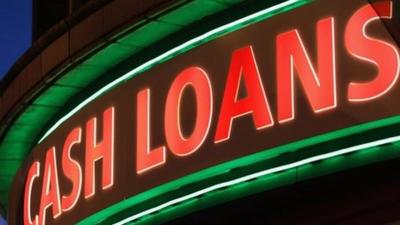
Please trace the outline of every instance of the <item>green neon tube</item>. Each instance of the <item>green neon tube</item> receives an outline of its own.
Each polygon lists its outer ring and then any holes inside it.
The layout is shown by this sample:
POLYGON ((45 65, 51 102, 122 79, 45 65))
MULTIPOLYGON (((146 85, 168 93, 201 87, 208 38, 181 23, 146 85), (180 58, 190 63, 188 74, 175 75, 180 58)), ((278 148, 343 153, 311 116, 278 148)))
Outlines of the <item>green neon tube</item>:
POLYGON ((395 142, 400 141, 400 135, 391 137, 375 141, 354 146, 315 156, 284 165, 265 170, 238 178, 228 181, 216 184, 184 196, 174 199, 162 204, 131 216, 114 224, 115 225, 122 225, 134 221, 147 215, 155 213, 173 205, 184 202, 197 197, 208 193, 216 190, 225 188, 249 181, 258 178, 271 174, 291 169, 319 161, 350 153, 365 149, 395 142))
POLYGON ((288 0, 284 2, 260 11, 224 25, 207 32, 180 45, 171 49, 139 66, 118 78, 104 86, 80 103, 69 112, 62 117, 49 128, 39 140, 38 143, 40 143, 68 119, 88 104, 113 88, 139 74, 151 68, 156 65, 174 57, 175 56, 207 42, 220 36, 234 31, 254 23, 281 13, 284 12, 289 11, 312 1, 313 0, 288 0))
MULTIPOLYGON (((356 135, 369 133, 380 134, 377 136, 371 135, 369 140, 365 140, 366 143, 392 136, 397 135, 396 129, 400 123, 400 115, 392 117, 357 125, 339 130, 334 131, 305 139, 264 150, 253 154, 214 166, 167 183, 128 198, 120 202, 98 212, 79 222, 78 225, 95 224, 107 217, 118 213, 135 205, 140 204, 152 198, 168 193, 173 190, 175 190, 177 186, 183 186, 207 180, 212 177, 220 175, 239 167, 247 167, 266 160, 274 158, 284 153, 294 152, 300 149, 304 149, 311 146, 315 146, 324 143, 334 143, 335 140, 341 140, 346 137, 353 137, 356 135), (382 134, 381 129, 389 129, 391 134, 382 134)), ((358 143, 364 142, 365 141, 360 139, 358 143)), ((342 147, 338 147, 335 149, 344 148, 342 147)))

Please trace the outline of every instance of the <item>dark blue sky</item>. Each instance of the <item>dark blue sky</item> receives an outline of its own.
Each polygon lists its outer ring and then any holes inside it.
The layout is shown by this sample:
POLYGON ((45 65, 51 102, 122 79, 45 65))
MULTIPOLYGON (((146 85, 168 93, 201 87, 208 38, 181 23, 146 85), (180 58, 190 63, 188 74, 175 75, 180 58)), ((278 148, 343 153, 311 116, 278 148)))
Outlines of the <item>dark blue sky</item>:
MULTIPOLYGON (((0 9, 0 78, 1 80, 9 69, 22 54, 29 48, 31 44, 32 30, 32 0, 3 0, 0 9)), ((0 225, 4 225, 5 221, 0 217, 0 225)))
POLYGON ((32 0, 6 0, 2 2, 0 9, 0 80, 8 70, 21 55, 29 48, 31 44, 32 28, 32 0))

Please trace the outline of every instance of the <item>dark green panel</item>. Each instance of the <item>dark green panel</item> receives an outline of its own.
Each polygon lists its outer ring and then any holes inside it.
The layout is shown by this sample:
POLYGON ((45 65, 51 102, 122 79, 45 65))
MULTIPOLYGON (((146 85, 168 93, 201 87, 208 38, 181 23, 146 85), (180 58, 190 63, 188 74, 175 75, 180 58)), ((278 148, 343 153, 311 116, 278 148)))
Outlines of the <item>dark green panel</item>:
POLYGON ((26 156, 29 152, 29 151, 26 147, 27 143, 23 143, 11 141, 5 141, 1 143, 0 148, 1 149, 0 160, 5 159, 3 160, 10 159, 18 159, 22 161, 26 156))
POLYGON ((222 3, 231 4, 237 4, 242 2, 245 0, 215 0, 222 3))
POLYGON ((21 161, 19 160, 2 160, 0 159, 1 170, 0 171, 0 176, 11 176, 15 174, 21 164, 21 161))
POLYGON ((80 88, 84 88, 105 72, 107 71, 107 69, 103 67, 87 65, 79 65, 70 71, 58 81, 57 80, 56 84, 61 85, 75 87, 80 88))
POLYGON ((12 184, 13 178, 14 177, 6 176, 0 176, 0 192, 4 192, 8 191, 8 190, 7 186, 8 187, 12 184))
POLYGON ((48 106, 61 107, 74 95, 76 94, 81 90, 76 88, 71 87, 57 86, 52 86, 47 90, 39 97, 34 101, 35 106, 36 105, 41 105, 48 106))
POLYGON ((0 191, 0 202, 3 206, 4 207, 7 209, 8 196, 9 192, 7 191, 0 191))
POLYGON ((37 127, 30 125, 24 125, 14 124, 12 128, 7 134, 5 138, 5 141, 10 142, 28 143, 32 143, 32 140, 31 140, 34 136, 38 134, 39 129, 37 127))
POLYGON ((34 126, 38 129, 40 129, 40 125, 43 124, 43 119, 47 119, 53 117, 57 111, 57 108, 45 106, 40 106, 30 105, 19 117, 16 121, 15 124, 24 125, 30 125, 34 126))
POLYGON ((94 55, 84 62, 84 65, 90 65, 107 68, 111 68, 130 56, 139 51, 141 48, 130 45, 119 43, 112 43, 102 50, 94 55))
POLYGON ((226 5, 214 1, 200 0, 196 0, 172 12, 162 16, 158 19, 161 21, 173 24, 181 25, 182 26, 187 25, 201 19, 206 16, 222 10, 222 9, 226 8, 226 5))
POLYGON ((143 47, 149 46, 150 44, 155 42, 177 31, 182 27, 179 26, 170 24, 158 21, 152 21, 144 26, 120 39, 118 42, 129 45, 143 47))

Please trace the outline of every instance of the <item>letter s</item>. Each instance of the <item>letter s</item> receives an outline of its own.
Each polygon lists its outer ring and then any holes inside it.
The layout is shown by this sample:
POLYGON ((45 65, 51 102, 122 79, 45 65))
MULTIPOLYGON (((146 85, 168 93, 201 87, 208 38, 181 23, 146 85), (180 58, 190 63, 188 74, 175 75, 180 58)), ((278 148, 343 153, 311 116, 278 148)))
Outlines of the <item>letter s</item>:
POLYGON ((382 18, 388 19, 392 19, 392 1, 382 1, 373 4, 375 5, 367 4, 356 11, 350 19, 346 27, 345 34, 345 45, 350 54, 359 59, 365 61, 372 63, 378 67, 378 73, 373 80, 366 82, 351 82, 348 87, 348 100, 354 102, 368 101, 380 97, 389 91, 394 85, 398 79, 399 75, 399 68, 400 60, 398 50, 396 47, 389 43, 382 40, 369 37, 366 33, 367 26, 371 23, 382 18), (378 15, 375 10, 379 11, 381 15, 378 15))

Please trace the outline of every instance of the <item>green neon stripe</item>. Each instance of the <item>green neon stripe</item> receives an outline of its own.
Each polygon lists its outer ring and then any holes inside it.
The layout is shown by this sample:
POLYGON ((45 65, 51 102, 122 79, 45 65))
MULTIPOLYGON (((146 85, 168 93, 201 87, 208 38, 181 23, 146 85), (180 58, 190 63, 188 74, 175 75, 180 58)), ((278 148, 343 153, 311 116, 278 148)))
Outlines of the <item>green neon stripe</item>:
POLYGON ((380 147, 369 148, 358 152, 343 156, 340 156, 324 160, 317 163, 309 164, 292 169, 262 177, 243 183, 238 184, 224 189, 214 191, 195 199, 192 199, 170 207, 153 214, 145 216, 139 220, 129 223, 133 225, 145 225, 164 224, 175 219, 203 209, 209 208, 216 205, 245 197, 250 195, 259 193, 296 183, 302 180, 316 177, 315 174, 319 176, 326 175, 345 170, 394 158, 398 158, 400 155, 399 147, 394 145, 400 143, 398 142, 392 145, 388 145, 380 147))
POLYGON ((228 172, 235 168, 249 166, 268 159, 272 159, 277 156, 284 153, 293 152, 297 150, 320 144, 337 140, 341 138, 352 136, 358 134, 363 134, 366 132, 381 128, 385 128, 391 125, 398 124, 400 123, 400 116, 394 116, 394 117, 383 119, 335 131, 298 141, 266 150, 212 167, 206 169, 159 186, 129 198, 105 209, 89 217, 78 223, 78 225, 82 225, 97 224, 105 218, 109 217, 133 206, 138 205, 151 199, 169 192, 177 188, 201 181, 208 180, 211 178, 228 172))
POLYGON ((400 136, 395 136, 389 138, 359 145, 347 148, 324 154, 312 157, 284 165, 265 170, 232 180, 216 184, 187 195, 174 199, 162 204, 139 213, 133 215, 114 224, 115 225, 123 225, 129 222, 133 222, 144 217, 168 208, 169 207, 180 203, 184 203, 191 200, 206 194, 219 190, 227 188, 234 186, 256 179, 264 177, 271 174, 280 172, 300 167, 309 164, 343 155, 378 146, 400 141, 400 136))
POLYGON ((68 113, 62 117, 49 128, 39 140, 38 143, 40 143, 49 135, 68 119, 91 102, 120 84, 143 72, 148 70, 156 65, 164 62, 195 47, 199 46, 209 41, 231 32, 235 31, 249 25, 285 12, 312 2, 312 0, 289 0, 273 6, 250 15, 207 32, 176 47, 171 49, 139 66, 101 88, 79 104, 68 113))

